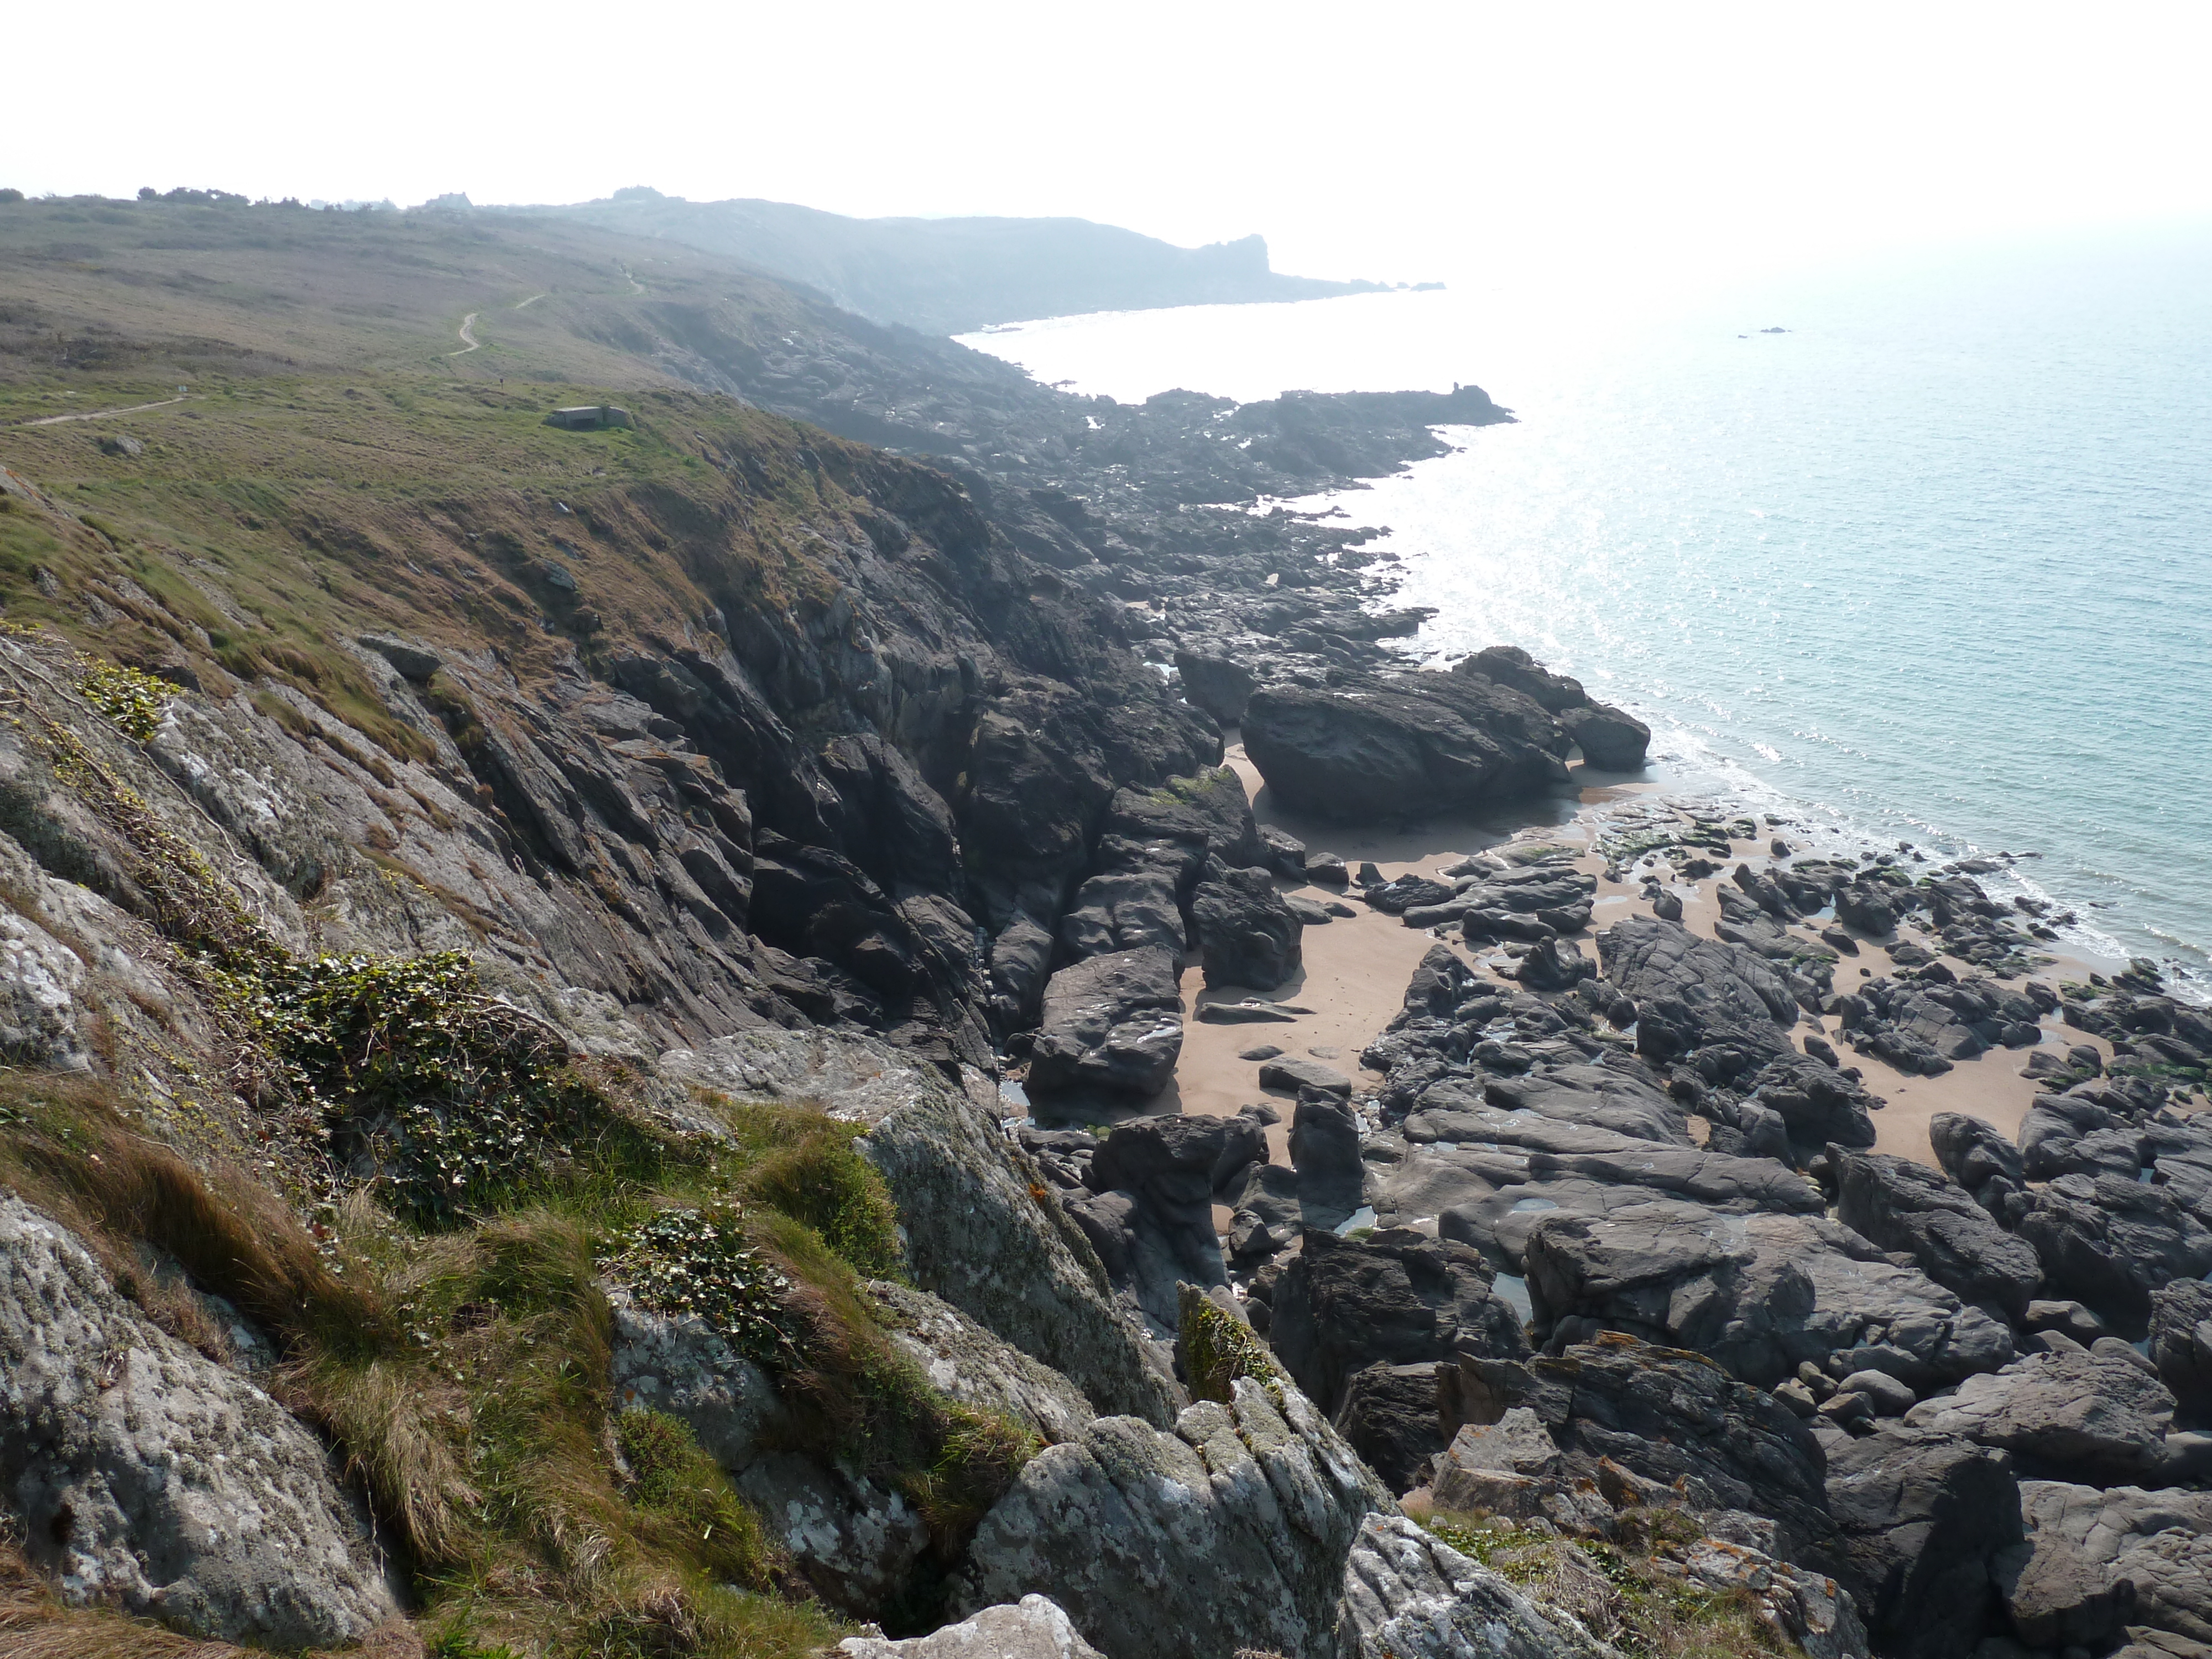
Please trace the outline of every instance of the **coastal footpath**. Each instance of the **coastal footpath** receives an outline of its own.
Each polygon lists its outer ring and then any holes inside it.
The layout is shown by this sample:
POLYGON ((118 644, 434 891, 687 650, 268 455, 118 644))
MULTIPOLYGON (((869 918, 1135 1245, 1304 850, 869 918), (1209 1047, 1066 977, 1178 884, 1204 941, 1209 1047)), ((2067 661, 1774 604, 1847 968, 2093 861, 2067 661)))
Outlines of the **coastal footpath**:
POLYGON ((2172 1655, 2212 1644, 2212 1304, 2207 1019, 2139 964, 2068 963, 2056 918, 1991 896, 1999 872, 1850 847, 1651 788, 1641 724, 1510 647, 1417 671, 1370 532, 1260 504, 1378 477, 1507 413, 1481 392, 1115 404, 1058 394, 951 344, 878 329, 714 258, 552 221, 48 203, 0 205, 0 264, 22 306, 0 325, 0 896, 1 1643, 28 1653, 1155 1655, 2172 1655), (255 295, 214 281, 250 246, 255 295), (343 278, 346 308, 288 301, 343 278))

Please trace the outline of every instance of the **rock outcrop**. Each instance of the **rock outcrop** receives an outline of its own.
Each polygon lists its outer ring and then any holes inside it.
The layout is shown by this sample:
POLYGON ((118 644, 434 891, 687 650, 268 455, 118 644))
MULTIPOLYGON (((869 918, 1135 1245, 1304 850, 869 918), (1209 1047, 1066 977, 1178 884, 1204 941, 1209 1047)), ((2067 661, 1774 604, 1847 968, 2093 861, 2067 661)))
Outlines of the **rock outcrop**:
POLYGON ((843 1465, 793 1449, 790 1417, 774 1381, 696 1316, 668 1317, 641 1309, 617 1286, 609 1291, 615 1314, 611 1376, 618 1409, 652 1409, 682 1420, 761 1516, 769 1534, 791 1557, 796 1572, 820 1598, 849 1613, 871 1613, 899 1595, 930 1543, 928 1523, 906 1493, 843 1465))
POLYGON ((1182 1006, 1175 956, 1155 945, 1091 957, 1053 975, 1044 991, 1042 1020, 1032 1052, 1030 1085, 1042 1093, 1087 1090, 1146 1098, 1158 1093, 1171 1078, 1182 1043, 1182 1006))
POLYGON ((1532 699, 1477 677, 1419 673, 1382 678, 1340 691, 1270 685, 1255 693, 1248 703, 1242 728, 1246 751, 1277 797, 1296 811, 1345 821, 1459 810, 1534 793, 1566 775, 1559 757, 1569 742, 1560 725, 1532 699))
POLYGON ((2154 1376, 2132 1360, 2070 1348, 2029 1355, 1991 1373, 1967 1377, 1954 1394, 1922 1401, 1906 1413, 1906 1422, 2010 1450, 2028 1473, 2111 1482, 2139 1480, 2158 1468, 2174 1407, 2174 1397, 2154 1376))
POLYGON ((1595 1659, 1607 1651, 1571 1618, 1541 1609, 1507 1582, 1404 1517, 1376 1515, 1363 1522, 1347 1560, 1343 1592, 1344 1632, 1343 1659, 1595 1659))
POLYGON ((1920 1164, 1896 1158, 1838 1151, 1830 1156, 1839 1192, 1838 1219, 1881 1249, 1909 1254, 1927 1275, 1967 1302, 1991 1304, 2018 1318, 2040 1286, 2041 1267, 2032 1246, 2004 1231, 1968 1194, 1920 1164))
POLYGON ((1013 1604, 986 1607, 966 1619, 924 1636, 893 1641, 878 1637, 849 1637, 842 1641, 836 1651, 849 1659, 1103 1659, 1097 1650, 1084 1640, 1065 1613, 1046 1596, 1031 1593, 1013 1604))
POLYGON ((1246 1169, 1267 1158, 1263 1123, 1249 1113, 1232 1119, 1198 1115, 1142 1118, 1115 1128, 1098 1145, 1084 1175, 1085 1188, 1064 1194, 1066 1211, 1095 1248, 1110 1280, 1157 1336, 1171 1336, 1177 1326, 1178 1285, 1188 1282, 1206 1289, 1227 1284, 1226 1267, 1212 1216, 1216 1197, 1239 1186, 1246 1169))
POLYGON ((2003 1586, 2007 1610, 2023 1639, 2039 1647, 2101 1648, 2133 1626, 2212 1644, 2212 1497, 2202 1492, 2150 1492, 2126 1486, 2102 1491, 2086 1486, 2033 1480, 2021 1483, 2021 1504, 2031 1552, 2003 1586))
POLYGON ((1390 1497, 1304 1395, 1284 1388, 1279 1406, 1261 1382, 1238 1377, 1227 1405, 1204 1401, 1182 1412, 1171 1435, 1124 1417, 1098 1419, 1079 1442, 1046 1449, 1024 1468, 1014 1488, 983 1517, 955 1589, 959 1606, 972 1608, 1048 1593, 1111 1659, 1212 1659, 1253 1645, 1287 1653, 1327 1652, 1333 1644, 1346 1559, 1364 1517, 1388 1506, 1390 1497))
POLYGON ((2179 1408, 2197 1418, 2212 1417, 2212 1287, 2197 1279, 2173 1282, 2154 1294, 2149 1352, 2161 1378, 2174 1395, 2179 1408))
POLYGON ((88 1252, 61 1226, 15 1198, 0 1194, 0 1496, 24 1524, 25 1551, 73 1602, 115 1605, 205 1638, 295 1649, 356 1642, 400 1611, 363 1504, 343 1486, 326 1448, 258 1387, 158 1330, 117 1293, 88 1252))
POLYGON ((1834 1443, 1828 1452, 1826 1493, 1841 1552, 1864 1599, 1862 1609, 1879 1652, 1901 1659, 1940 1659, 1972 1651, 1981 1638, 2003 1630, 1998 1589, 2015 1565, 2022 1538, 2019 1487, 2008 1455, 1954 1435, 1886 1425, 1863 1437, 1834 1443))
POLYGON ((1395 1365, 1448 1359, 1462 1352, 1512 1359, 1529 1352, 1516 1313, 1492 1290, 1492 1276, 1475 1250, 1406 1231, 1377 1232, 1356 1242, 1321 1230, 1306 1231, 1300 1251, 1277 1280, 1270 1298, 1269 1341, 1278 1359, 1310 1399, 1327 1413, 1339 1411, 1354 1376, 1376 1363, 1395 1365))
POLYGON ((1601 1221, 1570 1215, 1541 1217, 1528 1236, 1527 1266, 1540 1333, 1607 1328, 1636 1331, 1663 1343, 1705 1353, 1744 1381, 1771 1388, 1807 1361, 1884 1370, 1918 1389, 1996 1369, 2014 1358, 2014 1340, 2007 1327, 1910 1267, 1901 1267, 1850 1230, 1814 1216, 1761 1214, 1731 1216, 1674 1202, 1656 1201, 1609 1211, 1601 1221))
POLYGON ((878 1279, 863 1286, 885 1332, 920 1365, 933 1387, 959 1404, 1004 1416, 1048 1444, 1073 1440, 1097 1413, 1085 1396, 1064 1375, 1029 1357, 940 1298, 906 1285, 878 1279))

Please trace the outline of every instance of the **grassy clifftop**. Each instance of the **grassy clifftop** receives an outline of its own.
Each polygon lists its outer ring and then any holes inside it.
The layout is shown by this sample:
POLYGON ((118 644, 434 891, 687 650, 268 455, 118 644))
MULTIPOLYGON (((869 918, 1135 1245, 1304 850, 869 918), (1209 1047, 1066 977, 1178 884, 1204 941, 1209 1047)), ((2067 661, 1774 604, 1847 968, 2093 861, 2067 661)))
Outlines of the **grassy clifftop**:
POLYGON ((688 391, 632 392, 637 429, 571 434, 540 423, 550 404, 605 398, 609 386, 501 387, 374 373, 343 377, 270 376, 217 385, 188 401, 118 419, 27 428, 0 434, 0 459, 23 483, 0 514, 0 602, 12 618, 42 622, 143 665, 225 691, 237 680, 276 678, 353 720, 375 719, 356 702, 367 690, 337 641, 370 628, 396 628, 459 651, 495 647, 522 676, 577 647, 587 656, 644 634, 682 639, 732 589, 777 610, 827 602, 824 574, 803 550, 826 533, 855 536, 854 506, 824 463, 861 464, 839 444, 726 399, 688 391))
POLYGON ((0 422, 70 410, 98 391, 167 396, 179 379, 225 380, 294 371, 398 371, 469 380, 584 381, 617 388, 667 383, 674 377, 651 361, 659 328, 651 308, 678 307, 708 314, 738 338, 761 343, 810 314, 808 301, 734 262, 558 220, 514 217, 488 224, 439 214, 345 213, 283 207, 72 200, 0 203, 0 422), (474 352, 459 331, 473 313, 474 352))

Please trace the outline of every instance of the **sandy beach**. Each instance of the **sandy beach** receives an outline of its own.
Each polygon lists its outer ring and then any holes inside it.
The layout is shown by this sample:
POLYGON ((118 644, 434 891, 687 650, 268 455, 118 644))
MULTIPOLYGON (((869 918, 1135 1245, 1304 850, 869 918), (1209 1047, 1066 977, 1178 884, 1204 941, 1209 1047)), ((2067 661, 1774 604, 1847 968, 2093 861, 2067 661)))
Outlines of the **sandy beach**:
MULTIPOLYGON (((1239 1000, 1254 993, 1239 987, 1206 988, 1200 962, 1184 969, 1185 1040, 1174 1084, 1148 1109, 1228 1115, 1272 1097, 1286 1119, 1271 1133, 1278 1161, 1288 1161, 1285 1141, 1291 1097, 1258 1086, 1258 1063, 1238 1057, 1258 1044, 1322 1060, 1352 1075, 1364 1090, 1380 1085, 1380 1075, 1360 1069, 1358 1055, 1399 1011, 1408 977, 1425 953, 1440 942, 1483 972, 1506 957, 1469 951, 1451 930, 1417 929, 1328 887, 1284 883, 1285 889, 1322 902, 1344 900, 1357 915, 1304 930, 1302 973, 1264 996, 1311 1012, 1290 1023, 1212 1024, 1196 1018, 1204 1002, 1239 1000)), ((1576 866, 1601 878, 1585 951, 1596 933, 1628 915, 1650 913, 1639 882, 1607 883, 1596 844, 1611 809, 1667 799, 1664 784, 1577 771, 1580 791, 1521 805, 1515 812, 1481 818, 1435 819, 1403 830, 1334 824, 1281 810, 1232 732, 1225 761, 1243 777, 1259 820, 1295 835, 1311 849, 1335 852, 1352 867, 1372 860, 1386 877, 1436 872, 1465 856, 1516 841, 1581 849, 1576 866)), ((1878 1150, 1935 1165, 1927 1129, 1936 1113, 1959 1111, 1987 1121, 2011 1139, 2041 1086, 2020 1074, 2031 1050, 1993 1049, 1936 1078, 1907 1076, 1842 1042, 1835 1020, 1807 1018, 1792 1035, 1800 1047, 1808 1035, 1825 1035, 1886 1104, 1875 1116, 1878 1150)), ((1764 829, 1760 839, 1735 842, 1731 860, 1714 876, 1669 888, 1684 903, 1684 924, 1710 938, 1720 913, 1714 890, 1742 861, 1757 872, 1774 861, 1764 829)), ((1845 957, 1835 969, 1836 989, 1893 971, 1887 951, 1862 937, 1858 957, 1845 957)), ((2033 975, 2052 985, 2125 965, 2060 957, 2033 975)), ((2055 1013, 2043 1021, 2045 1047, 2090 1042, 2109 1059, 2109 1046, 2060 1024, 2055 1013)), ((1978 969, 1947 957, 1942 960, 1961 976, 1978 969)), ((1941 943, 1908 927, 1909 936, 1935 950, 1941 943)))

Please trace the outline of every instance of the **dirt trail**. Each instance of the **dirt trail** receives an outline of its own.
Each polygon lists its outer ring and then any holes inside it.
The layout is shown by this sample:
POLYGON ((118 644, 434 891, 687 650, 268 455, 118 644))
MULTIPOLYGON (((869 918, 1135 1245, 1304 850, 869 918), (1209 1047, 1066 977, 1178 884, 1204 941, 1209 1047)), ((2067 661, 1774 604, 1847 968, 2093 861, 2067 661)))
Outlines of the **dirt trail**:
POLYGON ((465 317, 458 331, 459 337, 465 343, 461 349, 445 354, 449 357, 456 357, 479 349, 482 343, 476 339, 471 331, 480 313, 471 313, 465 317))
POLYGON ((78 413, 68 413, 36 418, 15 423, 18 427, 35 427, 70 422, 89 420, 132 413, 166 406, 188 400, 191 394, 180 394, 176 397, 142 404, 78 413))

